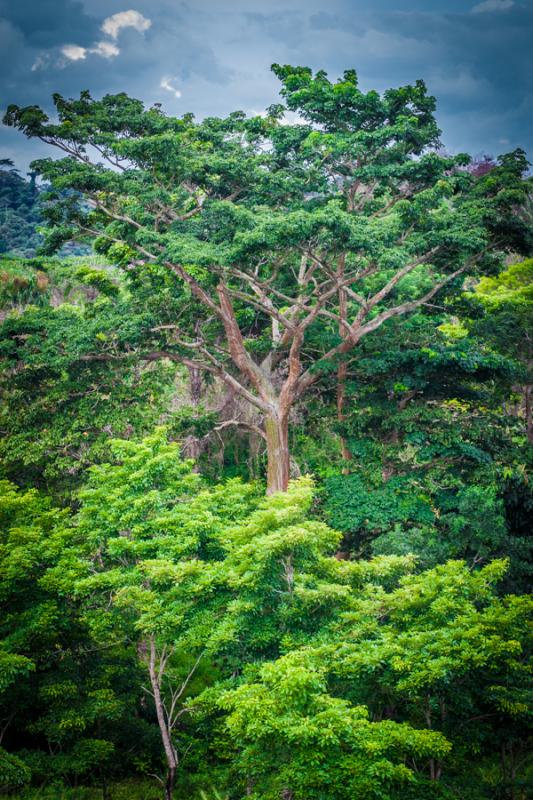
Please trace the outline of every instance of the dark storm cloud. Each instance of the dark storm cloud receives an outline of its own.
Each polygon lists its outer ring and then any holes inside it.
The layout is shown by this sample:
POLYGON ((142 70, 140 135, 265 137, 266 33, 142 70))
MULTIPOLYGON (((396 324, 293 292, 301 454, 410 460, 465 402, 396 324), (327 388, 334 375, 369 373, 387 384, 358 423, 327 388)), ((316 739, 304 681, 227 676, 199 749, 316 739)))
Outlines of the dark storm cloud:
MULTIPOLYGON (((452 150, 498 153, 521 144, 533 155, 533 133, 531 129, 532 71, 530 39, 533 22, 533 5, 509 0, 388 1, 328 0, 205 0, 201 3, 168 0, 21 0, 0 0, 0 68, 2 75, 0 106, 10 102, 48 104, 54 90, 72 97, 86 87, 96 96, 109 92, 125 91, 150 103, 161 102, 168 113, 225 114, 236 108, 257 113, 276 100, 278 85, 268 68, 273 61, 325 68, 334 78, 347 68, 356 67, 362 87, 382 89, 423 77, 438 100, 438 117, 445 145, 452 150), (128 11, 130 24, 101 30, 105 18, 128 11)), ((1 155, 10 155, 24 165, 39 149, 12 131, 4 131, 0 140, 1 155)))
MULTIPOLYGON (((512 0, 486 0, 475 4, 447 4, 441 13, 427 11, 429 4, 412 4, 410 8, 397 7, 391 11, 391 4, 386 4, 381 12, 375 12, 368 21, 368 30, 390 38, 390 48, 381 54, 376 51, 371 74, 383 89, 393 73, 399 82, 423 77, 438 100, 438 113, 444 140, 452 149, 482 150, 497 153, 522 144, 533 156, 532 103, 533 99, 531 34, 533 30, 533 5, 517 3, 512 0)), ((351 13, 352 5, 348 3, 343 14, 329 18, 330 29, 351 30, 355 39, 361 36, 361 27, 351 13)), ((363 63, 364 75, 369 76, 368 67, 363 63)), ((320 21, 323 28, 326 20, 320 21)))
POLYGON ((81 44, 88 43, 98 32, 98 21, 87 14, 84 10, 82 3, 74 0, 0 0, 0 17, 8 19, 15 28, 22 33, 27 44, 31 46, 46 48, 72 41, 77 41, 81 44))
POLYGON ((42 0, 38 3, 27 0, 0 0, 0 63, 2 79, 0 102, 4 105, 15 100, 22 102, 42 102, 50 92, 52 75, 49 69, 41 69, 39 65, 51 67, 53 56, 58 65, 64 66, 64 60, 60 62, 60 47, 75 43, 80 46, 85 46, 98 37, 99 22, 85 12, 81 3, 73 0, 42 0))

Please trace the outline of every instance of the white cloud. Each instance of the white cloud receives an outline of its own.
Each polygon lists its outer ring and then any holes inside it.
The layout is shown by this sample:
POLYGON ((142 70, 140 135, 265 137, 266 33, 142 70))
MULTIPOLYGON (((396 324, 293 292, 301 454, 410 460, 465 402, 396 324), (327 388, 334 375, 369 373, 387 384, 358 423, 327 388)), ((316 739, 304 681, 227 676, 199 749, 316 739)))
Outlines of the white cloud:
POLYGON ((131 27, 142 33, 150 28, 152 23, 151 20, 143 16, 139 11, 129 10, 116 13, 106 18, 101 25, 101 30, 107 35, 116 40, 119 33, 123 28, 131 27))
POLYGON ((81 46, 70 44, 61 46, 61 51, 62 55, 66 58, 71 61, 77 61, 85 59, 87 55, 87 49, 81 46))
MULTIPOLYGON (((85 60, 88 55, 96 55, 105 58, 111 58, 120 54, 120 49, 112 42, 102 40, 95 43, 93 47, 87 48, 73 44, 63 45, 60 49, 61 54, 67 61, 60 61, 58 65, 64 67, 68 61, 78 61, 85 60)), ((45 53, 37 58, 32 67, 32 72, 49 65, 49 59, 45 53)))
POLYGON ((105 58, 111 58, 120 54, 120 49, 112 42, 103 40, 98 42, 97 42, 93 48, 91 48, 89 52, 101 56, 105 58))
POLYGON ((160 84, 160 88, 161 88, 174 94, 175 97, 179 99, 182 95, 181 91, 172 85, 172 78, 162 77, 160 84))
POLYGON ((34 72, 47 67, 50 61, 50 56, 47 54, 38 55, 31 67, 31 71, 34 72))
POLYGON ((484 1, 476 5, 471 9, 472 13, 488 13, 509 10, 514 4, 514 0, 484 0, 484 1))
MULTIPOLYGON (((105 18, 100 28, 110 39, 105 39, 95 42, 93 46, 88 48, 73 44, 65 44, 60 49, 61 54, 67 61, 59 62, 59 66, 65 66, 68 61, 75 61, 85 60, 89 54, 109 59, 120 55, 120 50, 116 43, 119 34, 122 29, 131 27, 141 33, 147 30, 152 24, 151 20, 143 16, 140 12, 133 10, 126 10, 105 18)), ((38 57, 32 67, 32 72, 47 66, 49 62, 45 54, 38 57)), ((176 97, 180 97, 181 93, 173 87, 169 84, 162 87, 174 93, 176 97)))
MULTIPOLYGON (((286 110, 283 116, 280 120, 280 124, 284 125, 293 126, 305 124, 305 120, 295 112, 286 110)), ((245 110, 249 117, 258 117, 265 118, 269 115, 267 110, 259 110, 253 107, 245 110)))

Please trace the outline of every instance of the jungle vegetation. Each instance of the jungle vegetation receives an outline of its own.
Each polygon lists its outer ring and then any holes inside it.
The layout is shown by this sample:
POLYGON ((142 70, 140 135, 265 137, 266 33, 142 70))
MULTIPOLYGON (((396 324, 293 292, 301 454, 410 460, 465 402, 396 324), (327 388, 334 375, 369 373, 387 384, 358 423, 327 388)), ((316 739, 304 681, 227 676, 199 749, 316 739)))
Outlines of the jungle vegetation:
POLYGON ((40 107, 9 107, 3 122, 49 145, 51 157, 34 162, 29 182, 5 162, 0 173, 0 603, 0 792, 17 798, 215 800, 526 800, 533 790, 531 698, 533 459, 533 190, 526 154, 520 149, 481 163, 442 151, 432 98, 422 81, 383 92, 362 92, 353 69, 333 83, 324 72, 274 64, 282 96, 263 116, 172 117, 125 95, 56 97, 53 120, 40 107))

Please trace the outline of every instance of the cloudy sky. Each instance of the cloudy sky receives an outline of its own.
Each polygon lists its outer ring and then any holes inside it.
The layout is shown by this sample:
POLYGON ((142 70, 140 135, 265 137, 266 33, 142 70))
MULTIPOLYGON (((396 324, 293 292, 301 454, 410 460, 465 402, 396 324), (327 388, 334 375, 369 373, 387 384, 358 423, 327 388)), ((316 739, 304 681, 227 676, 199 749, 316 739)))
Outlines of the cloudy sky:
MULTIPOLYGON (((362 87, 381 90, 423 77, 438 100, 438 119, 443 132, 443 142, 449 151, 498 154, 518 146, 525 147, 533 161, 533 0, 269 0, 18 0, 0 0, 0 109, 9 103, 38 104, 48 109, 53 91, 72 97, 87 87, 94 96, 123 91, 151 103, 160 102, 169 114, 223 115, 236 108, 256 113, 277 100, 277 81, 268 69, 272 61, 326 69, 333 79, 348 67, 357 69, 362 87)), ((49 151, 37 142, 27 142, 20 133, 0 128, 0 158, 10 157, 24 170, 32 158, 49 151)))

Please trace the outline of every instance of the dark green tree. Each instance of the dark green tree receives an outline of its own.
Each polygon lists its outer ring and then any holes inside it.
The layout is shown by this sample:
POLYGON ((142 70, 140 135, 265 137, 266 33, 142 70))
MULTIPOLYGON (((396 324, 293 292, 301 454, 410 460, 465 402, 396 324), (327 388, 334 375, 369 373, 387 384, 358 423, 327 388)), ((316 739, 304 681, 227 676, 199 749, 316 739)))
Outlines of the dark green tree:
POLYGON ((417 553, 426 567, 451 558, 464 558, 474 565, 496 557, 510 557, 511 565, 504 582, 506 589, 526 589, 533 564, 529 519, 533 501, 529 478, 532 454, 520 419, 508 412, 508 399, 522 371, 514 359, 494 351, 492 342, 468 331, 470 320, 450 322, 453 306, 435 308, 432 315, 418 312, 405 323, 386 326, 379 341, 367 339, 357 358, 347 364, 347 409, 342 424, 335 423, 334 390, 315 398, 295 445, 297 458, 304 469, 311 469, 324 478, 324 509, 330 524, 346 533, 342 550, 361 557, 373 552, 417 553), (340 462, 338 444, 327 434, 333 428, 342 434, 350 453, 349 461, 340 462), (322 451, 311 433, 320 423, 331 452, 322 451))
POLYGON ((472 295, 480 302, 487 312, 484 318, 474 323, 474 327, 498 351, 517 360, 522 368, 523 388, 523 410, 528 441, 533 445, 533 259, 527 259, 508 267, 496 276, 482 278, 472 295))
POLYGON ((42 238, 38 232, 38 225, 42 222, 38 191, 35 182, 35 173, 31 173, 29 181, 24 180, 10 159, 0 159, 0 253, 10 252, 20 256, 32 256, 42 242, 42 238))
POLYGON ((107 798, 106 786, 111 776, 134 770, 136 759, 147 764, 157 763, 150 722, 138 715, 141 677, 137 669, 133 650, 116 632, 101 646, 96 646, 77 600, 64 590, 66 574, 62 573, 62 586, 58 578, 58 566, 80 541, 69 519, 69 511, 54 508, 50 500, 33 490, 21 491, 7 481, 0 481, 0 598, 1 612, 0 635, 0 784, 3 790, 16 787, 32 778, 36 784, 62 782, 74 786, 81 781, 101 785, 107 798), (122 767, 115 759, 119 751, 122 767))

